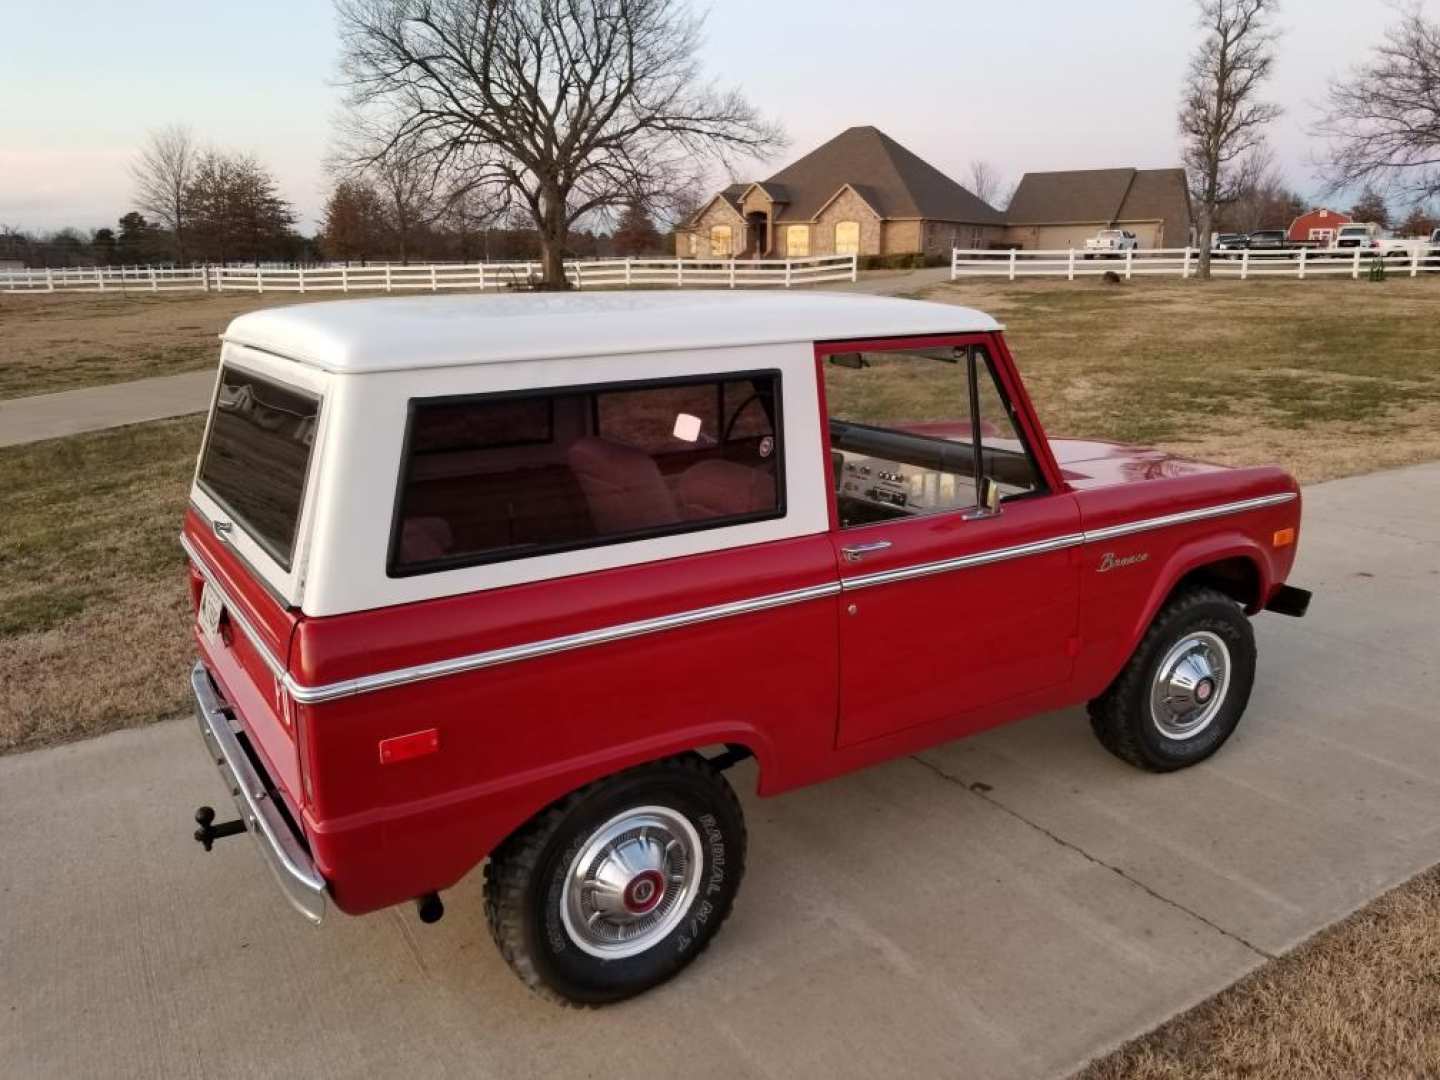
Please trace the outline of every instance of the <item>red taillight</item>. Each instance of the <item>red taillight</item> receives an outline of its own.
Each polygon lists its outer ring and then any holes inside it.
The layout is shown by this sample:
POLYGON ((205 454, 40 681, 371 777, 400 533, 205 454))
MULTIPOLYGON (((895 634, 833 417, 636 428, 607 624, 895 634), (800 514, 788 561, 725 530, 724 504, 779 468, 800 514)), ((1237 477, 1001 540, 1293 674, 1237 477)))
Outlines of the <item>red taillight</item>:
POLYGON ((381 740, 379 744, 379 757, 381 765, 394 763, 433 753, 438 750, 438 729, 427 729, 422 731, 381 740))

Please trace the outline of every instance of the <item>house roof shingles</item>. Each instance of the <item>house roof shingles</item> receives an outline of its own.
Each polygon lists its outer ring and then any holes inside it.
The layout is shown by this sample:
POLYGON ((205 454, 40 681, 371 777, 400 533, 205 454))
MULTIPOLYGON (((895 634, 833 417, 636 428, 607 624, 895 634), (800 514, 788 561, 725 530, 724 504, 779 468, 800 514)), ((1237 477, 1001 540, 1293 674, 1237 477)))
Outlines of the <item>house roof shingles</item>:
MULTIPOLYGON (((810 221, 848 183, 882 219, 918 218, 980 224, 1004 224, 1004 215, 873 126, 852 127, 758 184, 776 203, 775 221, 810 221)), ((752 185, 730 185, 723 194, 733 206, 739 199, 730 193, 746 190, 752 185)))
POLYGON ((1184 171, 1178 168, 1143 170, 1125 168, 1025 173, 1006 212, 1009 224, 1016 225, 1100 223, 1165 219, 1178 198, 1187 199, 1184 171))

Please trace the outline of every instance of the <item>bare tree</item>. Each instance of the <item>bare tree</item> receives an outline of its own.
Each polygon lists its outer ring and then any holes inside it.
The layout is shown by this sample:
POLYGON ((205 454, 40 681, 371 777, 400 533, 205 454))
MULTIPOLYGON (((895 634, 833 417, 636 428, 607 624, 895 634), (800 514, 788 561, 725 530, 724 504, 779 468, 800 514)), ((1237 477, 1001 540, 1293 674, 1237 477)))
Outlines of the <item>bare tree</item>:
POLYGON ((131 168, 131 174, 137 186, 135 200, 137 207, 154 215, 174 236, 177 261, 184 262, 188 221, 186 215, 187 192, 193 181, 201 152, 190 129, 178 124, 151 132, 131 168))
POLYGON ((1000 172, 990 163, 982 159, 971 160, 969 168, 970 190, 986 204, 1000 209, 1002 202, 1008 202, 1007 189, 1000 172))
POLYGON ((421 151, 434 175, 524 209, 538 230, 547 285, 564 288, 563 254, 567 235, 577 221, 604 216, 635 198, 656 206, 691 185, 709 164, 737 153, 760 156, 781 144, 782 136, 737 91, 719 91, 700 79, 701 22, 682 0, 336 0, 351 115, 385 135, 352 165, 368 166, 407 140, 421 151))
POLYGON ((1427 21, 1418 6, 1409 10, 1398 24, 1390 29, 1370 60, 1330 86, 1328 112, 1317 131, 1330 139, 1326 173, 1333 191, 1371 184, 1421 201, 1440 194, 1440 22, 1427 21))
POLYGON ((1191 60, 1183 90, 1179 124, 1184 141, 1184 161, 1191 175, 1192 195, 1199 209, 1199 278, 1209 279, 1212 236, 1218 208, 1233 200, 1246 182, 1247 163, 1253 167, 1251 155, 1263 142, 1263 128, 1280 114, 1280 107, 1257 100, 1261 88, 1273 70, 1276 35, 1269 23, 1278 8, 1278 0, 1197 0, 1204 39, 1191 60))

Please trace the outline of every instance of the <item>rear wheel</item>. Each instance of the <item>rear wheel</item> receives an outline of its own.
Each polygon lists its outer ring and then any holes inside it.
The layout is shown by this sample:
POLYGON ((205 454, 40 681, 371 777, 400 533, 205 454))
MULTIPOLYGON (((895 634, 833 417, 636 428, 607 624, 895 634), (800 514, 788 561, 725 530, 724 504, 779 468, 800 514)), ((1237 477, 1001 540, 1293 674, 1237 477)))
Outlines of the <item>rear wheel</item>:
POLYGON ((1234 731, 1246 707, 1254 679, 1256 656, 1252 627, 1234 600, 1209 587, 1196 587, 1177 594, 1159 612, 1123 671, 1103 694, 1089 703, 1091 724, 1102 745, 1123 760, 1150 771, 1171 771, 1198 763, 1216 752, 1234 731))
POLYGON ((537 993, 559 1001, 595 1005, 631 997, 677 974, 705 948, 728 915, 743 873, 746 837, 740 805, 726 780, 700 757, 688 755, 627 771, 578 791, 531 821, 493 853, 485 871, 486 911, 497 946, 516 974, 537 993))

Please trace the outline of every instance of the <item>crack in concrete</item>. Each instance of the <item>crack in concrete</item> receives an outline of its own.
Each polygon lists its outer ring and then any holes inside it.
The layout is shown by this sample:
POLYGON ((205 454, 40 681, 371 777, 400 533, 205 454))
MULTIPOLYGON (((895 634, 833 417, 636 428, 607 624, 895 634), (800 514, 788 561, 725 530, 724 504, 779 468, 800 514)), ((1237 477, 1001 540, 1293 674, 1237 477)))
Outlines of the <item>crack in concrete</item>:
POLYGON ((1221 926, 1202 914, 1164 895, 1118 866, 1104 861, 1001 802, 990 794, 991 786, 981 782, 969 783, 917 755, 911 755, 911 759, 945 781, 955 785, 1045 836, 1056 844, 1075 852, 1088 861, 1112 872, 1153 898, 1198 921, 1220 934, 1236 942, 1263 959, 1274 960, 1276 955, 1254 944, 1242 936, 1221 926))

